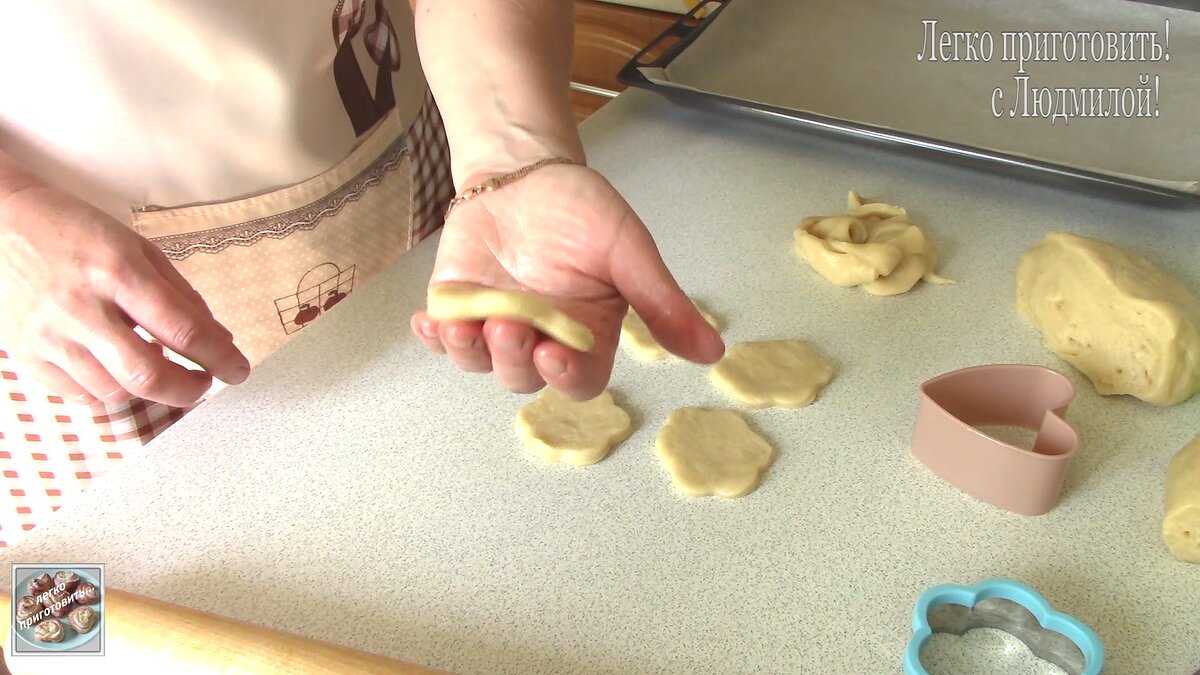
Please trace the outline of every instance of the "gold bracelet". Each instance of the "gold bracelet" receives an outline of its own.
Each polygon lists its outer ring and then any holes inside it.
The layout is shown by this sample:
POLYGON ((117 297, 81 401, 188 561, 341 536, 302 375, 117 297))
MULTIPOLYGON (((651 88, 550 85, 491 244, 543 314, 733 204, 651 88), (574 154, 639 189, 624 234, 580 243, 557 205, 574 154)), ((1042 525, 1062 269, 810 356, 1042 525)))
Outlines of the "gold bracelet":
POLYGON ((507 174, 491 178, 477 185, 465 189, 451 200, 445 214, 446 220, 454 208, 460 204, 484 192, 490 192, 522 178, 536 170, 550 165, 561 164, 579 164, 574 160, 564 157, 551 157, 530 164, 507 174))

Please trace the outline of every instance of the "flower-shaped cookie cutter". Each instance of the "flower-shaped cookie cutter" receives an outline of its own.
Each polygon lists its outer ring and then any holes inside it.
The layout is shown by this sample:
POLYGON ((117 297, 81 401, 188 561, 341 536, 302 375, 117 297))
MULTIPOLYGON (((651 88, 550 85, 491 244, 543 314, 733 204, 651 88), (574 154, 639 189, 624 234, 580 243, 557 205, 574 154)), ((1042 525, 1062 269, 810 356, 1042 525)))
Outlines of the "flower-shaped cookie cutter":
POLYGON ((1063 374, 1040 366, 1010 364, 977 366, 945 373, 920 385, 920 400, 912 442, 913 454, 936 474, 977 499, 1023 515, 1042 515, 1055 507, 1067 472, 1080 443, 1077 432, 1062 418, 1075 395, 1075 388, 1063 374), (1019 448, 991 437, 976 428, 981 425, 999 425, 1025 428, 1038 432, 1032 450, 1019 448))
POLYGON ((1036 657, 1056 665, 1071 675, 1096 675, 1101 673, 1105 658, 1104 648, 1098 635, 1084 623, 1071 616, 1053 609, 1044 597, 1028 585, 1010 579, 992 578, 970 587, 948 584, 934 586, 920 596, 914 609, 912 622, 913 632, 904 654, 904 670, 907 675, 929 675, 921 661, 920 652, 935 633, 962 635, 975 628, 994 628, 1010 634, 1024 642, 1036 657))

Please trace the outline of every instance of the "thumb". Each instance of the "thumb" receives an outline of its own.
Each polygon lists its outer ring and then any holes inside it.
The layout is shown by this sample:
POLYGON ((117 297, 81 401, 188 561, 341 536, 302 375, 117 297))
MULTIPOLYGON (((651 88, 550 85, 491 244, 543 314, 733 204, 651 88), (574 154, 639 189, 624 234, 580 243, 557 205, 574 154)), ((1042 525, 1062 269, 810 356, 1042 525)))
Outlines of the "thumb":
POLYGON ((669 351, 685 359, 704 364, 714 363, 722 357, 725 347, 720 335, 709 325, 680 287, 664 263, 655 243, 644 225, 630 210, 626 216, 631 222, 626 222, 613 246, 610 259, 610 270, 613 284, 643 320, 656 340, 669 351))

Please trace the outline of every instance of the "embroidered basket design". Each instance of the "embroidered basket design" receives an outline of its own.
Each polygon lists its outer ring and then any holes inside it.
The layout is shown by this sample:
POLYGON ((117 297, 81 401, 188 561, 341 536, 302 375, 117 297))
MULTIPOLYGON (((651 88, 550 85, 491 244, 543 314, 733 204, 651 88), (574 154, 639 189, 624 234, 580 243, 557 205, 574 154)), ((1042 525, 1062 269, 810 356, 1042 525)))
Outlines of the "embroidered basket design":
POLYGON ((353 290, 355 271, 354 264, 343 270, 332 262, 326 262, 311 269, 302 276, 294 293, 274 300, 276 309, 285 333, 289 335, 298 331, 332 308, 353 290))

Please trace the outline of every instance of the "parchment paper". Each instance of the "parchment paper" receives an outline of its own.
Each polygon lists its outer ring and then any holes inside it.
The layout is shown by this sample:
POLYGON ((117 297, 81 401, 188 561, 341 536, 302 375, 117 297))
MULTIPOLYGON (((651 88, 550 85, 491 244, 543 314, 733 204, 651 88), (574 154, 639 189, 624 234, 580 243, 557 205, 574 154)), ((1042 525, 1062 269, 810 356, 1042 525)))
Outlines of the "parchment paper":
POLYGON ((1179 191, 1200 192, 1200 13, 1119 0, 973 1, 940 0, 918 3, 894 0, 734 0, 705 31, 664 70, 642 71, 659 84, 687 88, 797 110, 1168 186, 1179 191), (1020 106, 1013 118, 1008 111, 1016 104, 1018 63, 1003 61, 1002 31, 1152 31, 1163 41, 1164 19, 1170 19, 1168 61, 1106 62, 1080 61, 1026 63, 1025 71, 1034 87, 1139 87, 1139 75, 1158 76, 1157 117, 1074 117, 1067 121, 1021 116, 1020 106), (992 32, 994 49, 991 61, 929 62, 916 59, 926 50, 924 20, 937 20, 938 31, 992 32), (993 113, 993 90, 999 86, 1003 93, 1000 119, 993 113))

